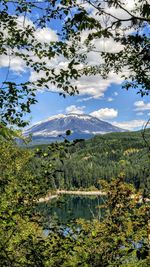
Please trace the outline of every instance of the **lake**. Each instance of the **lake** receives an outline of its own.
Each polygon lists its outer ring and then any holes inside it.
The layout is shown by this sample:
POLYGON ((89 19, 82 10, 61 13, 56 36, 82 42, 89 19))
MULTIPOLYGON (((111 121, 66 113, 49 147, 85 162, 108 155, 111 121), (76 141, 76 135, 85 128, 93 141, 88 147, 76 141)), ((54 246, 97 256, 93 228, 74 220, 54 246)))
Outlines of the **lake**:
POLYGON ((77 219, 82 218, 87 220, 91 220, 95 218, 99 219, 103 216, 104 210, 104 208, 101 208, 101 205, 104 204, 104 196, 86 196, 68 195, 64 195, 57 198, 58 199, 53 199, 48 202, 40 203, 38 205, 38 209, 43 219, 46 224, 50 223, 52 220, 56 220, 61 224, 66 224, 71 222, 77 219))

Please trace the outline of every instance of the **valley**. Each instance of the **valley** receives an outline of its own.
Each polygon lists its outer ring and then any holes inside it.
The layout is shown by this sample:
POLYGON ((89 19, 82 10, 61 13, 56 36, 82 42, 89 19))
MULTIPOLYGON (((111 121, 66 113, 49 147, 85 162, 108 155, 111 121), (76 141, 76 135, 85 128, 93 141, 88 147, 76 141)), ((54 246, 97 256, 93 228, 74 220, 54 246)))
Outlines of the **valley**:
MULTIPOLYGON (((147 192, 150 186, 149 181, 149 165, 150 167, 148 152, 148 148, 142 136, 142 131, 132 132, 112 133, 96 136, 88 140, 82 140, 76 143, 70 142, 67 149, 66 156, 64 154, 63 163, 58 161, 57 162, 58 173, 50 180, 52 190, 76 190, 80 189, 85 191, 85 189, 89 191, 101 190, 101 179, 110 182, 112 178, 116 178, 121 175, 125 182, 134 184, 135 188, 142 191, 146 183, 147 192)), ((48 145, 42 145, 38 146, 33 146, 32 149, 36 150, 37 147, 47 154, 46 161, 50 161, 50 155, 48 145)), ((150 131, 148 128, 145 133, 147 142, 150 143, 150 131)))

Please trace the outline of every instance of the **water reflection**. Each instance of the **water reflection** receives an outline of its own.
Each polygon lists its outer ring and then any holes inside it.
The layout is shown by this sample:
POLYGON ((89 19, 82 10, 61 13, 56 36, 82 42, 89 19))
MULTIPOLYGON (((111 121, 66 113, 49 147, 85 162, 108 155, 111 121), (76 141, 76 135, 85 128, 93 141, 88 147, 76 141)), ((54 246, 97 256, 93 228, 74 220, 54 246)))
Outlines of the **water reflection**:
POLYGON ((38 205, 38 209, 44 222, 47 223, 57 220, 57 223, 62 224, 66 224, 72 222, 77 219, 82 218, 88 220, 94 219, 95 218, 100 220, 104 213, 104 209, 101 208, 101 205, 104 204, 104 198, 100 196, 81 196, 69 195, 65 195, 58 198, 59 199, 54 199, 46 203, 41 203, 38 205))

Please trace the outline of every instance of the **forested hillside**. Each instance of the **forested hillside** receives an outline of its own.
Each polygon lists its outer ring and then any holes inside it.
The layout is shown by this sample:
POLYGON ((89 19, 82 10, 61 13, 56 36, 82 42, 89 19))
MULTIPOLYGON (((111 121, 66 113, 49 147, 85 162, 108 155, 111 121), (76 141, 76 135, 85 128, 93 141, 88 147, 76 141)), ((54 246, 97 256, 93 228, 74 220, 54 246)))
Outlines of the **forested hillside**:
MULTIPOLYGON (((53 188, 65 188, 69 189, 82 188, 89 188, 94 186, 100 190, 100 180, 104 179, 109 181, 113 178, 117 177, 120 173, 124 174, 125 181, 134 184, 137 189, 142 189, 145 183, 147 184, 147 189, 149 186, 149 164, 148 143, 150 143, 150 131, 148 128, 145 133, 145 136, 147 143, 143 140, 142 131, 136 132, 116 133, 112 133, 95 137, 89 140, 79 142, 74 146, 69 147, 69 154, 62 165, 58 165, 60 170, 52 182, 53 188)), ((46 151, 47 146, 40 146, 46 151)))

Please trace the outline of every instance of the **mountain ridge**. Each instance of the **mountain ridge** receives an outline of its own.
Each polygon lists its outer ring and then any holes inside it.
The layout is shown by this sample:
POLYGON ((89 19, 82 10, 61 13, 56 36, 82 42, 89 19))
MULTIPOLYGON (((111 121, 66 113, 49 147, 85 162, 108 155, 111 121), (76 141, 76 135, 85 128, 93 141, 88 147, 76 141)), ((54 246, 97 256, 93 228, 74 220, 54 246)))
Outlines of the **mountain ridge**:
POLYGON ((103 134, 111 132, 123 132, 127 130, 125 130, 115 126, 110 123, 101 120, 97 118, 90 115, 85 114, 81 114, 72 113, 68 114, 60 114, 50 117, 45 120, 38 122, 29 128, 25 131, 24 130, 24 135, 27 136, 32 135, 32 143, 46 143, 54 141, 61 141, 62 139, 61 135, 64 135, 67 130, 70 130, 72 134, 69 136, 69 140, 71 140, 79 138, 88 139, 94 136, 99 134, 103 134))

